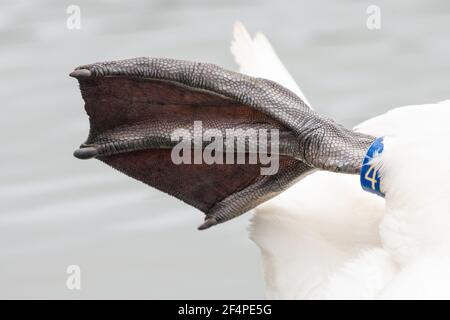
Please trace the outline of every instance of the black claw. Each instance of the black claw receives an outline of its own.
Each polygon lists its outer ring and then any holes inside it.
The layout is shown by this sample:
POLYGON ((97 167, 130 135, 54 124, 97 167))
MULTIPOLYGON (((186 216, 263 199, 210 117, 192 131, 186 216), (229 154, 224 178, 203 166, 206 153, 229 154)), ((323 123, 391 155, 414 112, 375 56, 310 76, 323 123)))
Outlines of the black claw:
POLYGON ((90 77, 92 74, 90 70, 84 69, 79 69, 74 71, 69 74, 71 77, 78 78, 83 78, 90 77))
POLYGON ((210 228, 210 227, 215 225, 219 222, 214 218, 207 218, 203 224, 198 227, 198 230, 204 230, 210 228))
POLYGON ((94 147, 85 147, 83 148, 82 148, 75 150, 73 154, 76 158, 81 159, 89 159, 94 157, 98 155, 98 150, 94 147))

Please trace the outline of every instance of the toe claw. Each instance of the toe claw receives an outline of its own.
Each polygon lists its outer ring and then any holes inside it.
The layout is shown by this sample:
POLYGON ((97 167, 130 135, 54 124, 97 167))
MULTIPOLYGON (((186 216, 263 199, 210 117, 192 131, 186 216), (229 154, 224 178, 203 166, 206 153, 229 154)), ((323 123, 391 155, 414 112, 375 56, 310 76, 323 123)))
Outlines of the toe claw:
POLYGON ((207 218, 203 224, 198 227, 198 230, 204 230, 210 228, 210 227, 215 225, 219 222, 214 218, 207 218))
POLYGON ((86 78, 91 76, 92 74, 90 70, 84 69, 79 69, 74 71, 69 74, 71 77, 78 78, 86 78))
POLYGON ((73 154, 76 158, 81 159, 89 159, 94 157, 98 155, 98 151, 97 148, 93 147, 86 147, 82 148, 75 150, 73 154))

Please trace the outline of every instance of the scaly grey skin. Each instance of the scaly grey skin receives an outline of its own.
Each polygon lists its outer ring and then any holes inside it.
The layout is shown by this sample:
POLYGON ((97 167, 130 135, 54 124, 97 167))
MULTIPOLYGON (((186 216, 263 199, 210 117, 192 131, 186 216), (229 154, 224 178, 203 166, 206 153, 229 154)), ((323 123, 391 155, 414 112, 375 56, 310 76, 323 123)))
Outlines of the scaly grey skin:
MULTIPOLYGON (((200 90, 232 100, 263 113, 283 126, 288 131, 283 133, 286 138, 281 140, 280 154, 287 154, 298 161, 288 162, 279 175, 259 177, 250 186, 232 194, 205 211, 206 215, 205 222, 199 229, 204 229, 242 214, 284 190, 306 174, 315 169, 354 174, 359 174, 365 153, 375 138, 349 130, 312 110, 295 94, 275 82, 230 71, 212 64, 161 58, 143 58, 97 63, 81 66, 69 75, 78 79, 83 92, 83 80, 110 77, 127 78, 139 81, 166 81, 185 87, 189 90, 200 90)), ((152 148, 169 148, 173 146, 167 138, 168 129, 152 125, 141 124, 141 129, 134 125, 124 126, 90 136, 87 142, 73 154, 79 158, 106 157, 114 154, 152 148), (133 133, 132 139, 129 132, 133 133)), ((219 122, 215 127, 221 127, 219 122)))

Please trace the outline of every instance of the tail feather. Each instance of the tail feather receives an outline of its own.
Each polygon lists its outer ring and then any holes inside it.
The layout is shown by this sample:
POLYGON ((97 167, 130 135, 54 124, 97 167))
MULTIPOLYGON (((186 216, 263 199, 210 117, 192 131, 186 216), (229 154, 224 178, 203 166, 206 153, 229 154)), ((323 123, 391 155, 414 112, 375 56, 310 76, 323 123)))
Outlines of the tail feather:
POLYGON ((234 38, 231 44, 231 51, 239 68, 240 72, 251 76, 265 78, 277 82, 290 90, 296 94, 309 106, 311 106, 302 91, 287 70, 275 52, 269 41, 263 34, 258 32, 252 39, 245 27, 242 23, 236 22, 234 26, 233 35, 234 38))
POLYGON ((319 288, 325 288, 329 278, 349 261, 357 258, 361 251, 379 247, 380 243, 378 232, 378 226, 383 213, 384 201, 380 198, 360 190, 358 177, 327 172, 315 172, 277 197, 256 209, 250 230, 251 239, 261 248, 262 263, 265 275, 266 291, 269 298, 294 299, 317 298, 328 292, 319 288))

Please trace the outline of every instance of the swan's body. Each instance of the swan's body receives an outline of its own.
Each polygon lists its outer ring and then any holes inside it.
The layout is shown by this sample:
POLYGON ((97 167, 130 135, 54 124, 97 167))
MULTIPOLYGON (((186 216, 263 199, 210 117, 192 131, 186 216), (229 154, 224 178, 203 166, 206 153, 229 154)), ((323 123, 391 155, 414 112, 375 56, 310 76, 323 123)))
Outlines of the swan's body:
MULTIPOLYGON (((442 103, 398 108, 360 124, 356 129, 361 132, 377 136, 385 136, 385 149, 380 162, 386 199, 362 191, 359 181, 359 177, 326 172, 315 172, 272 200, 258 207, 251 228, 251 237, 261 249, 268 298, 354 298, 358 299, 389 298, 450 298, 450 201, 449 136, 450 100, 442 103)), ((261 34, 252 41, 241 24, 236 26, 232 49, 241 72, 274 80, 303 96, 265 38, 261 34)))

